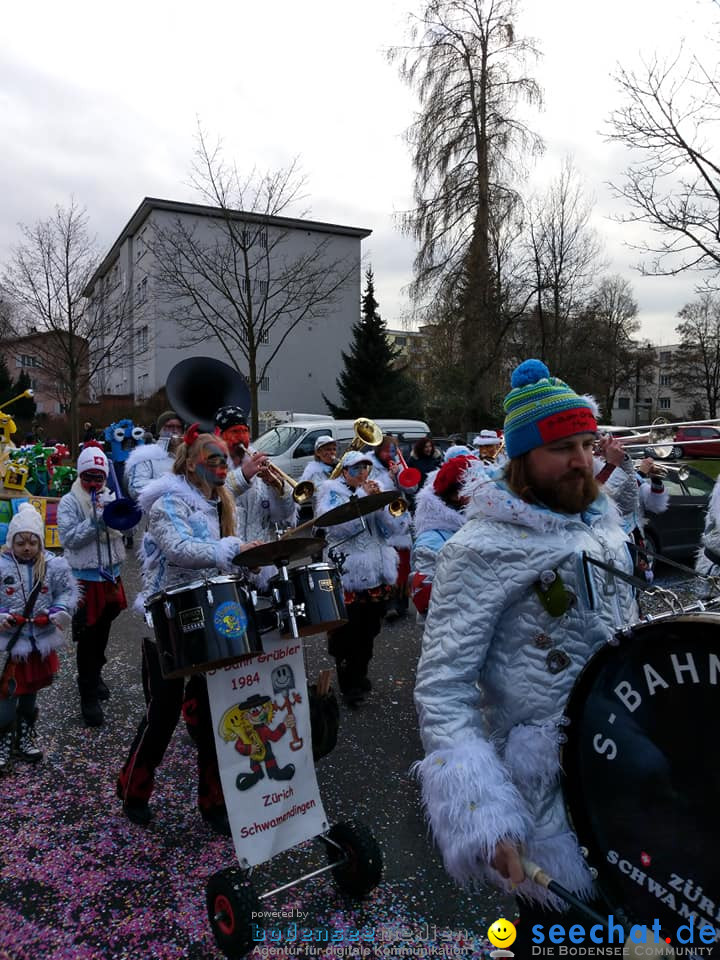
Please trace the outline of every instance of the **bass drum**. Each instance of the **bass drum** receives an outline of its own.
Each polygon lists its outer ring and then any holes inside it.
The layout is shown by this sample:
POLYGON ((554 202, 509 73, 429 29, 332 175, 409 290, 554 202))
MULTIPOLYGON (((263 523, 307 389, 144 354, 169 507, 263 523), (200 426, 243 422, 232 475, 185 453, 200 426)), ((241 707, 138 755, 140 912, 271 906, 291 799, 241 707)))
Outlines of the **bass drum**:
POLYGON ((185 677, 198 672, 205 672, 234 663, 245 656, 263 651, 250 596, 234 577, 215 577, 157 593, 148 599, 146 607, 152 622, 159 653, 162 675, 168 679, 185 677))
POLYGON ((720 847, 718 800, 720 793, 720 749, 717 734, 720 711, 720 614, 708 613, 674 615, 635 628, 595 654, 577 679, 566 708, 566 741, 562 749, 563 790, 572 823, 581 845, 589 849, 588 863, 598 871, 598 885, 613 909, 622 908, 631 921, 649 925, 658 917, 665 936, 675 937, 678 927, 696 915, 694 944, 699 944, 697 929, 707 923, 720 930, 720 875, 715 856, 720 847))

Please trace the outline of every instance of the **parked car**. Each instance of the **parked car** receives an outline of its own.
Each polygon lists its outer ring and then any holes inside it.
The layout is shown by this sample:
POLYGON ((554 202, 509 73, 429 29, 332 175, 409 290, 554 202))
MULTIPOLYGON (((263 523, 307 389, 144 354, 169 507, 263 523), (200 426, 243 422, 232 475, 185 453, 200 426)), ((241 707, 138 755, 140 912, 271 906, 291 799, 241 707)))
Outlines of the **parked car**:
POLYGON ((668 509, 662 514, 649 513, 645 531, 646 544, 649 551, 667 556, 671 559, 690 559, 698 547, 703 532, 708 501, 714 485, 713 479, 693 467, 686 467, 688 474, 687 479, 681 479, 675 473, 665 477, 663 482, 670 497, 668 509))
POLYGON ((720 429, 708 426, 679 427, 674 436, 674 458, 711 457, 720 457, 720 429))

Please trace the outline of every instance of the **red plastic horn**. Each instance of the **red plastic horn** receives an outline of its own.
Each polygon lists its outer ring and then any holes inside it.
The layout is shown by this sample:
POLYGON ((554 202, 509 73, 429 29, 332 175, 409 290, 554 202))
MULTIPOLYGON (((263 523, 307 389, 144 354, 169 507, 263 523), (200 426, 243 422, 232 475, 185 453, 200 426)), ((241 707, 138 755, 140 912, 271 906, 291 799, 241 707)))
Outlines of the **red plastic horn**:
POLYGON ((404 492, 414 492, 419 486, 422 479, 422 473, 416 468, 406 468, 399 472, 397 479, 398 485, 404 492))

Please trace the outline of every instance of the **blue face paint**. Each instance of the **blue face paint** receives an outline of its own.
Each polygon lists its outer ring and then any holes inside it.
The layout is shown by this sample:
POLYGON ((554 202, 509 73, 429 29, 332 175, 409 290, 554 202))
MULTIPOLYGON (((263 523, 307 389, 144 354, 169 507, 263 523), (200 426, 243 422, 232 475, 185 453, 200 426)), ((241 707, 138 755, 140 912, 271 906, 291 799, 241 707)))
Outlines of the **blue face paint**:
POLYGON ((200 460, 196 463, 195 470, 197 476, 201 482, 211 487, 218 487, 224 485, 226 480, 228 469, 226 456, 218 448, 210 447, 204 459, 200 460))
POLYGON ((369 470, 370 466, 369 464, 361 464, 363 463, 351 466, 347 468, 348 474, 354 478, 360 476, 361 473, 369 470))

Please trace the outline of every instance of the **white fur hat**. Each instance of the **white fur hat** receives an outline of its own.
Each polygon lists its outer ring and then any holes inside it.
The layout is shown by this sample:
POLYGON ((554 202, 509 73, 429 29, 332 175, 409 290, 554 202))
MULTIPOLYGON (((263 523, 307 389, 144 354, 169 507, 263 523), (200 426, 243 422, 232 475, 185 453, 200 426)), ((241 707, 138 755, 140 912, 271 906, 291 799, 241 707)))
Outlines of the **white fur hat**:
POLYGON ((42 517, 32 504, 28 503, 21 503, 18 508, 18 512, 13 516, 8 525, 7 537, 6 543, 11 546, 14 536, 21 533, 31 533, 37 536, 44 545, 45 529, 42 517))
POLYGON ((366 463, 372 467, 372 462, 369 455, 361 453, 360 451, 351 451, 346 453, 342 461, 343 469, 362 463, 366 463))
POLYGON ((105 454, 99 446, 90 446, 84 448, 79 454, 77 462, 77 471, 78 475, 90 470, 98 470, 103 472, 107 478, 109 471, 108 461, 105 454))

